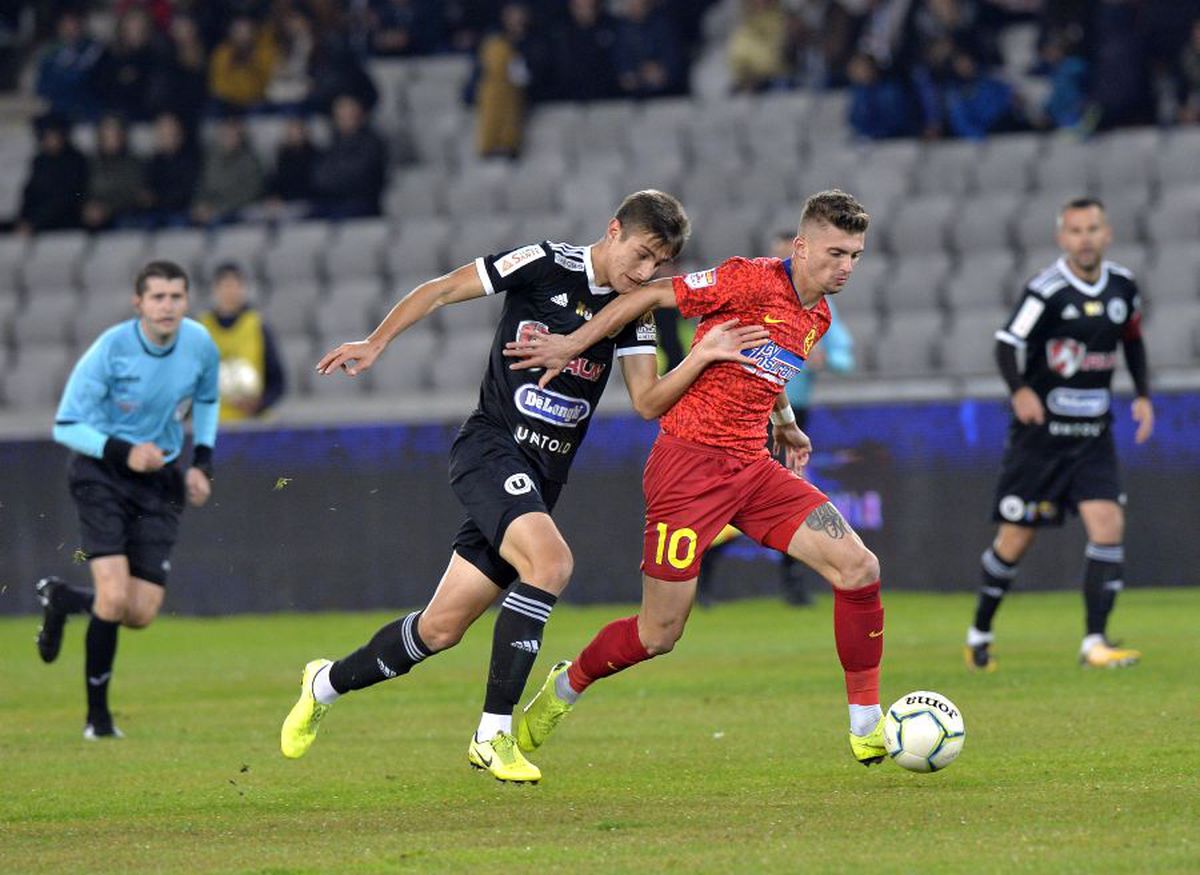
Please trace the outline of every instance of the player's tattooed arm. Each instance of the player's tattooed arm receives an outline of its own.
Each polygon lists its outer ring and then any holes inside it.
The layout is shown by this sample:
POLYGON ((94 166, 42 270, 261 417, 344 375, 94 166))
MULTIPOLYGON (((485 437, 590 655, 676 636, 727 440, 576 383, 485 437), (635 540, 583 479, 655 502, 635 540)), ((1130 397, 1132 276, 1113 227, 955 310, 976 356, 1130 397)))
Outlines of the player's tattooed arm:
POLYGON ((818 532, 822 531, 834 540, 840 540, 848 534, 849 529, 844 519, 832 503, 826 502, 815 509, 809 514, 805 521, 808 528, 818 532))

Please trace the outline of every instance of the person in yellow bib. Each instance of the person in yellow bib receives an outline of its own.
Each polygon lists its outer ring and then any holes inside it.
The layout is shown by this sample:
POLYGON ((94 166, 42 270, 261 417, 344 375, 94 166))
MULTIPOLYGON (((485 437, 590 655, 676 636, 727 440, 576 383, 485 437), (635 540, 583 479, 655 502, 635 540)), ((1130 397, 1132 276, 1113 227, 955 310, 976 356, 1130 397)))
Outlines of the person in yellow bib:
POLYGON ((260 312, 247 303, 246 275, 238 264, 230 262, 219 265, 214 273, 212 289, 213 308, 201 315, 200 320, 210 333, 220 353, 220 422, 229 422, 261 416, 281 398, 285 390, 285 375, 273 337, 260 312))

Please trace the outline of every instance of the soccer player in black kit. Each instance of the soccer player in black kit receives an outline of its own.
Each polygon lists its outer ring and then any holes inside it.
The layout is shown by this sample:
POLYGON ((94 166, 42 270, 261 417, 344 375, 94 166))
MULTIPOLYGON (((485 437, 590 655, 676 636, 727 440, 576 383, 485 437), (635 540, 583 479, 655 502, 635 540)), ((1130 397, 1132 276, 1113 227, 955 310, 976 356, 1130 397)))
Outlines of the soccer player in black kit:
POLYGON ((283 755, 300 758, 312 744, 322 717, 339 696, 406 673, 417 663, 458 643, 467 628, 507 589, 496 622, 483 716, 468 746, 468 762, 502 781, 538 782, 541 771, 521 754, 512 735, 512 716, 540 648, 544 624, 573 570, 572 554, 550 515, 607 381, 615 352, 636 411, 649 420, 666 411, 710 362, 742 360, 741 351, 760 345, 768 335, 761 327, 725 323, 714 341, 698 345, 676 369, 658 378, 654 318, 649 314, 586 350, 544 389, 538 387, 538 374, 512 369, 503 354, 505 343, 539 333, 570 334, 618 295, 639 287, 679 253, 689 233, 689 221, 677 199, 650 189, 625 198, 599 241, 588 247, 545 241, 479 259, 412 290, 365 340, 344 344, 323 356, 316 369, 324 375, 341 368, 353 377, 366 371, 394 338, 438 307, 492 294, 507 293, 476 408, 459 431, 449 458, 451 485, 467 516, 454 541, 449 565, 427 606, 380 629, 369 642, 339 661, 313 660, 304 667, 301 695, 280 729, 283 755))
POLYGON ((1083 584, 1087 630, 1080 649, 1080 663, 1095 667, 1124 667, 1139 661, 1140 652, 1112 645, 1106 636, 1107 621, 1123 583, 1124 502, 1112 434, 1111 383, 1120 344, 1137 393, 1131 409, 1139 445, 1150 437, 1154 424, 1138 287, 1130 271, 1102 257, 1112 238, 1102 202, 1090 197, 1069 201, 1059 212, 1057 242, 1065 255, 1031 280, 1007 325, 996 333, 996 356, 1000 371, 1011 391, 1013 415, 993 509, 999 528, 993 544, 982 554, 982 583, 974 623, 967 631, 965 657, 969 668, 990 671, 997 665, 991 653, 993 617, 1039 527, 1061 525, 1068 509, 1080 515, 1088 536, 1083 584), (1024 369, 1018 369, 1017 351, 1025 351, 1024 369))

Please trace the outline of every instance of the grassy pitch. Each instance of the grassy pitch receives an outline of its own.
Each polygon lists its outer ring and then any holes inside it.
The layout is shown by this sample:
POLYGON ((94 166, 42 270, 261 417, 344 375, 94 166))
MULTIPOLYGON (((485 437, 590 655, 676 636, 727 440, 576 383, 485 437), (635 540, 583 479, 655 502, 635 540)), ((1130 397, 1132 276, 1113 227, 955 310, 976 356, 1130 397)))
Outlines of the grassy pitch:
MULTIPOLYGON (((1200 869, 1200 760, 1194 739, 1200 707, 1199 591, 1137 590, 1122 594, 1114 630, 1145 652, 1144 664, 1125 671, 1084 671, 1075 664, 1082 609, 1076 594, 1017 595, 1000 610, 997 674, 968 674, 959 649, 974 599, 966 595, 888 594, 884 699, 921 687, 942 691, 962 708, 968 729, 964 753, 947 772, 917 776, 888 763, 866 770, 849 758, 840 670, 833 651, 829 598, 806 610, 760 600, 696 611, 677 652, 596 685, 535 759, 546 776, 537 788, 502 785, 467 768, 465 752, 481 699, 492 623, 485 617, 459 647, 417 668, 414 674, 345 699, 334 707, 306 759, 286 762, 278 752, 278 725, 295 698, 301 666, 309 657, 341 655, 371 635, 385 615, 287 615, 208 620, 164 618, 143 633, 122 632, 112 698, 125 741, 86 744, 82 739, 82 621, 72 620, 61 660, 48 668, 35 658, 32 618, 0 621, 0 870, 7 872, 243 871, 248 872, 518 871, 621 872, 1194 872, 1200 869)), ((531 686, 539 685, 553 659, 573 656, 603 622, 630 612, 626 607, 556 609, 531 686)))

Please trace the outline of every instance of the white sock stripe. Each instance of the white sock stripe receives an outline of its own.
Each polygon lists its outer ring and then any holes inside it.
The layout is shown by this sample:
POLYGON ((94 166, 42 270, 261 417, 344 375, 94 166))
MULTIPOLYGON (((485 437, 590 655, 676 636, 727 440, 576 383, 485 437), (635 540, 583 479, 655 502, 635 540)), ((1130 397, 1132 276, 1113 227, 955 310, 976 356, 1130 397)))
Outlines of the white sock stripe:
POLYGON ((544 624, 548 621, 549 611, 544 614, 538 613, 518 605, 505 602, 501 607, 523 615, 540 622, 544 624))
POLYGON ((1014 565, 1009 565, 1005 563, 996 556, 993 550, 990 548, 985 550, 981 557, 981 563, 987 573, 995 577, 1008 580, 1014 579, 1017 575, 1017 567, 1014 565))
POLYGON ((427 655, 417 644, 413 635, 413 629, 420 612, 413 612, 405 618, 402 628, 402 638, 405 649, 411 659, 415 662, 422 661, 427 655))
POLYGON ((1107 581, 1104 588, 1109 591, 1118 592, 1123 591, 1124 585, 1124 580, 1118 579, 1107 581))
POLYGON ((540 616, 544 619, 548 619, 552 606, 546 604, 535 600, 520 596, 514 593, 510 593, 502 603, 502 607, 518 610, 524 609, 523 612, 540 616))
POLYGON ((1120 563, 1124 562, 1124 554, 1123 545, 1098 545, 1089 542, 1085 549, 1085 558, 1112 563, 1120 563))
POLYGON ((997 599, 1002 599, 1006 594, 1006 590, 998 587, 981 587, 980 591, 987 596, 997 599))

